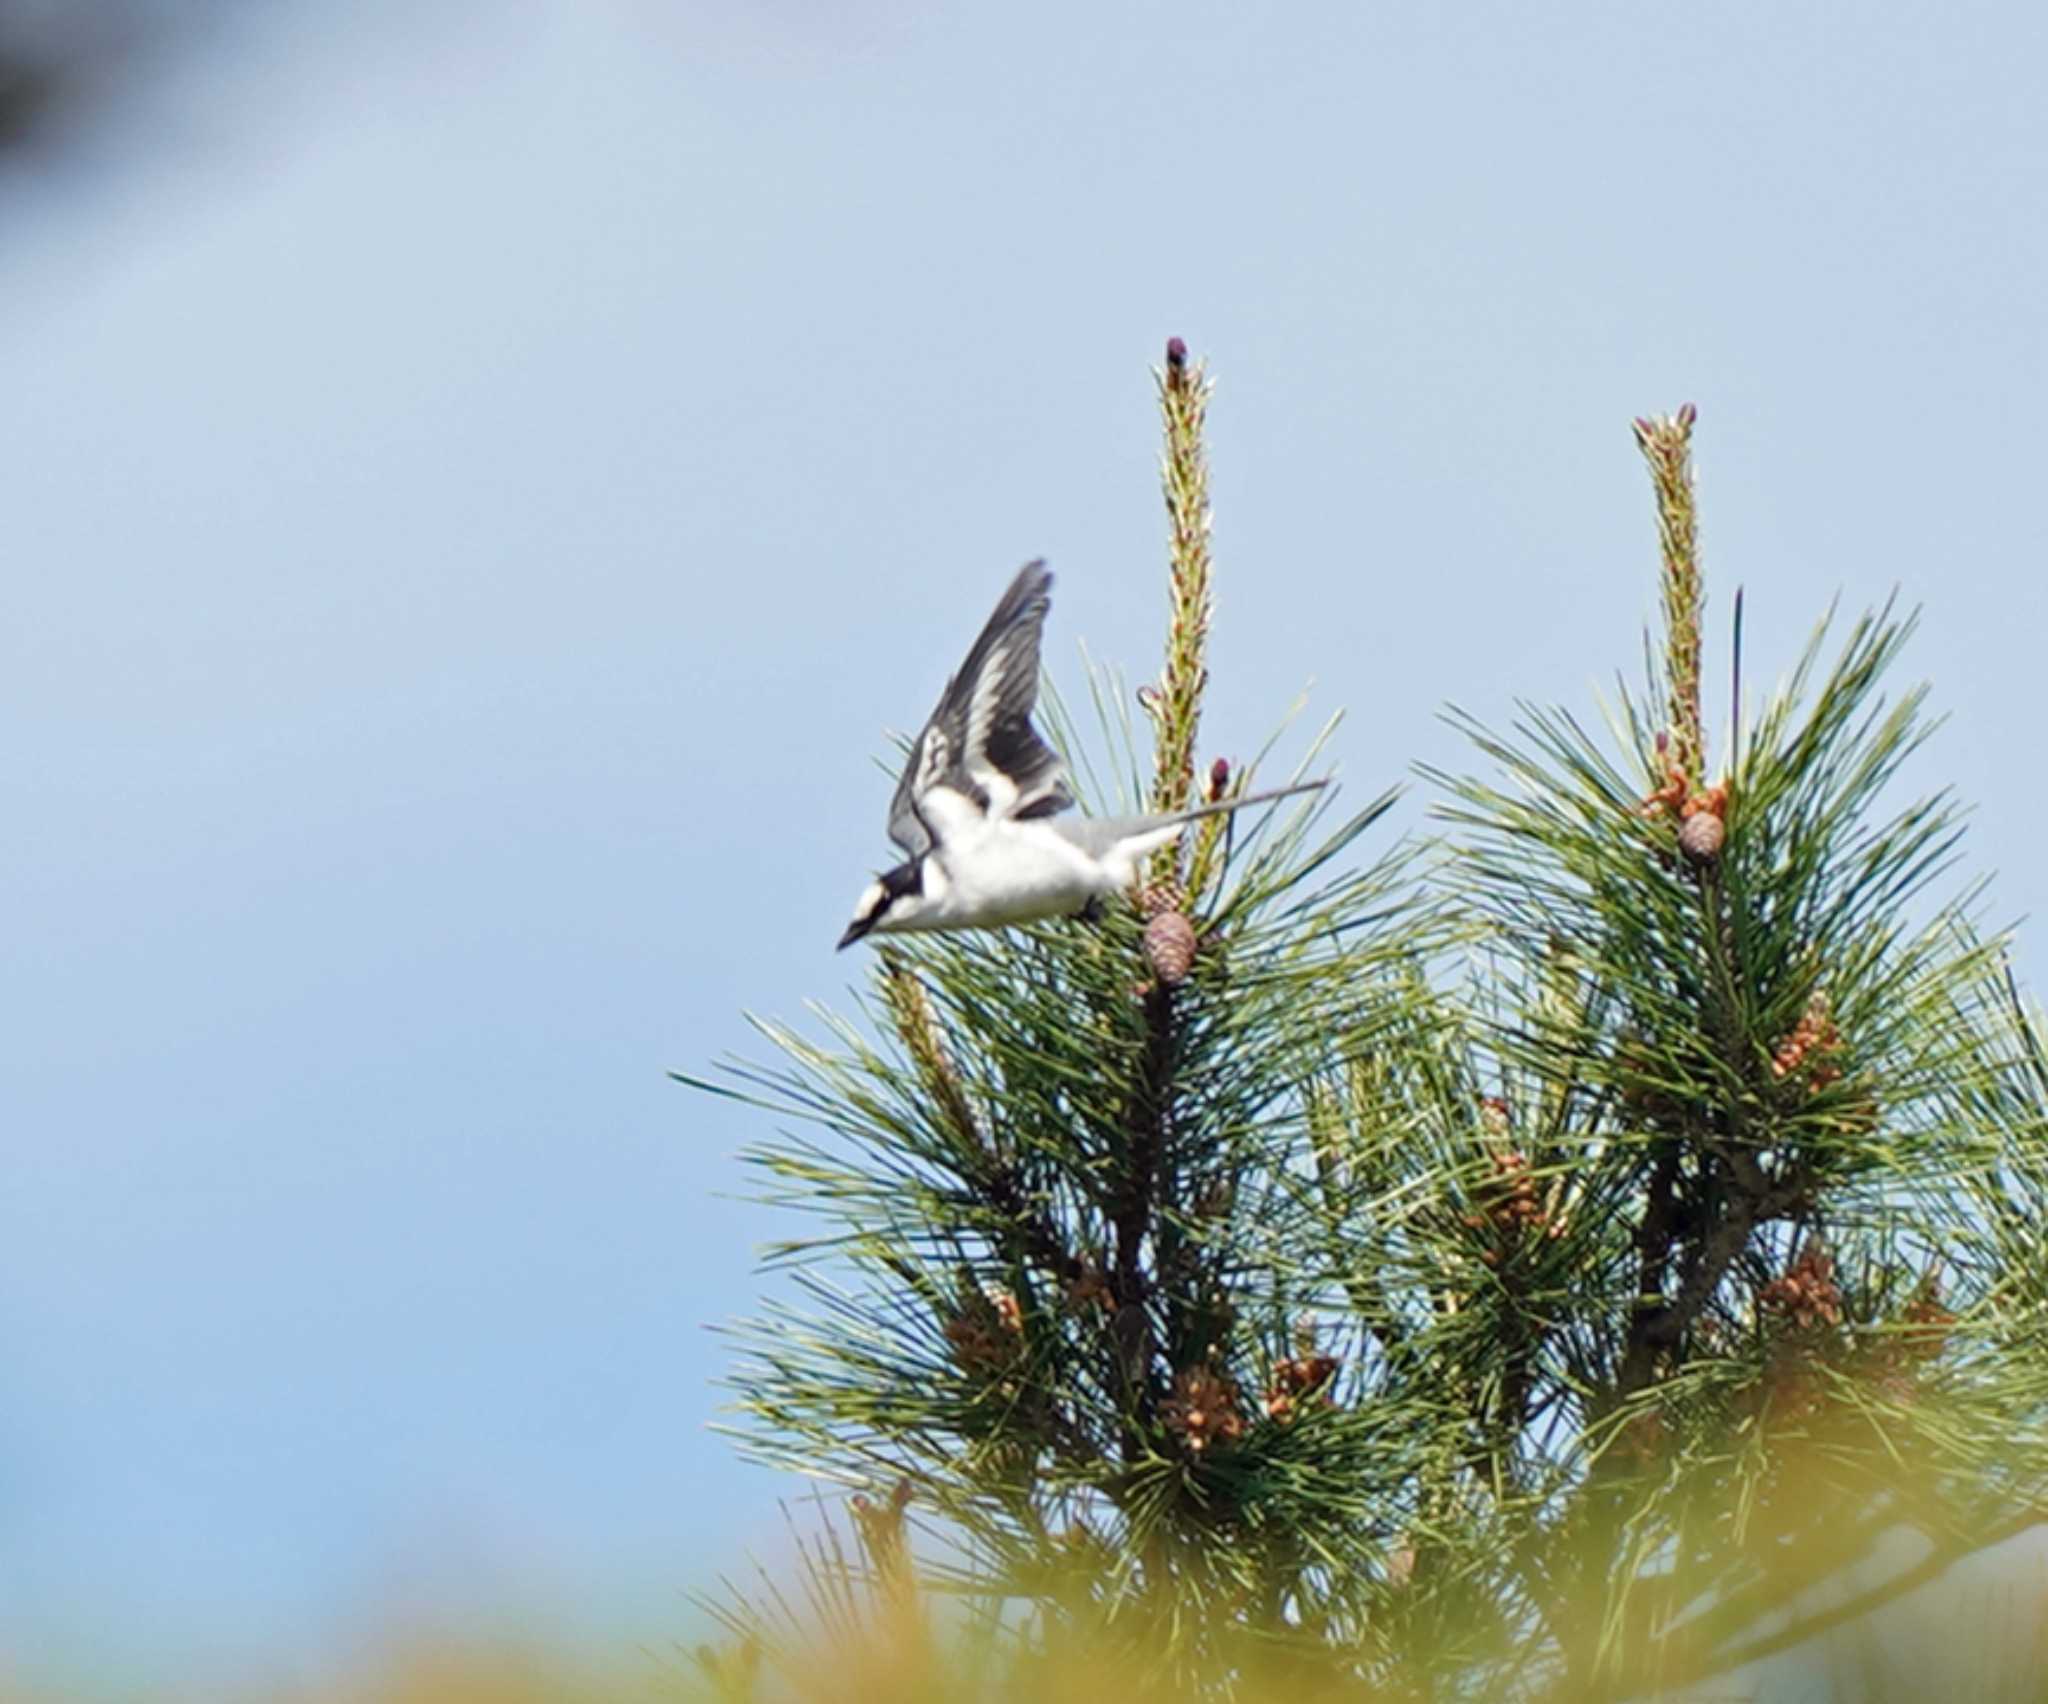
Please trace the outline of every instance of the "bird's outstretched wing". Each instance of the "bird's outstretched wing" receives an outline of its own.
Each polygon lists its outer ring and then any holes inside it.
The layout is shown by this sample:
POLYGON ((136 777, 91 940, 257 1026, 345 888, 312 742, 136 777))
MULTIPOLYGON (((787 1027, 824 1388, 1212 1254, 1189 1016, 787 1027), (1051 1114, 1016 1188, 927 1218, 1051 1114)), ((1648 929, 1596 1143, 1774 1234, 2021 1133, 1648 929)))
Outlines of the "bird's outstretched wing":
POLYGON ((944 789, 989 818, 1050 815, 1073 803, 1063 783, 1064 765, 1031 724, 1038 689, 1041 630, 1049 608, 1052 576, 1041 561, 1023 567, 1008 588, 910 750, 889 813, 888 835, 914 859, 931 849, 936 834, 927 805, 935 790, 944 789))

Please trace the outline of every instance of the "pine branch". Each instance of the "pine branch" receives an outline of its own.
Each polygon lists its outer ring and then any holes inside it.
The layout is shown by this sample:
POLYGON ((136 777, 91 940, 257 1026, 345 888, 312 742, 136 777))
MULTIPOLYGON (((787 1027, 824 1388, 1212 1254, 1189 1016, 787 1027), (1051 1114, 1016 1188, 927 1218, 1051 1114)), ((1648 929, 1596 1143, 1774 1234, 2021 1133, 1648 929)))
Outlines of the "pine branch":
POLYGON ((1055 1275, 1066 1286, 1081 1282, 1086 1272, 1082 1260, 1068 1248, 1049 1217, 1026 1201, 1014 1164, 995 1154, 949 1056, 927 991, 901 954, 883 953, 881 979, 888 1010, 925 1089, 939 1107, 946 1125, 955 1133, 966 1172, 993 1209, 1006 1265, 1035 1265, 1055 1275))
POLYGON ((889 1014, 916 1070, 919 1081, 938 1108, 945 1127, 952 1133, 964 1162, 970 1167, 995 1164, 985 1136, 947 1051, 925 987, 900 953, 882 951, 880 980, 889 1014))
MULTIPOLYGON (((1171 338, 1157 384, 1165 437, 1161 480, 1170 528, 1169 620, 1164 670, 1156 687, 1147 689, 1142 700, 1154 720, 1156 753, 1150 808, 1159 814, 1179 811, 1194 803, 1194 753, 1203 693, 1207 683, 1206 646, 1212 611, 1209 480, 1203 433, 1207 403, 1213 387, 1200 361, 1190 364, 1184 343, 1171 338)), ((1176 882, 1184 855, 1176 842, 1154 854, 1153 880, 1164 885, 1176 882)))
POLYGON ((1665 638, 1664 660, 1669 692, 1670 763, 1689 790, 1704 786, 1704 741, 1700 700, 1702 587, 1697 551, 1697 525, 1690 458, 1690 436, 1698 411, 1688 402, 1670 417, 1639 418, 1634 424, 1637 443, 1649 467, 1656 495, 1664 571, 1662 578, 1665 638))
POLYGON ((1149 1437, 1158 1414, 1151 1372, 1156 1351, 1151 1287, 1142 1256, 1154 1229, 1161 1161, 1168 1142, 1174 1047, 1173 993, 1157 980, 1144 997, 1145 1049, 1129 1097, 1125 1118, 1121 1176, 1110 1213, 1114 1237, 1115 1332, 1129 1417, 1123 1436, 1124 1460, 1135 1468, 1150 1454, 1149 1437))

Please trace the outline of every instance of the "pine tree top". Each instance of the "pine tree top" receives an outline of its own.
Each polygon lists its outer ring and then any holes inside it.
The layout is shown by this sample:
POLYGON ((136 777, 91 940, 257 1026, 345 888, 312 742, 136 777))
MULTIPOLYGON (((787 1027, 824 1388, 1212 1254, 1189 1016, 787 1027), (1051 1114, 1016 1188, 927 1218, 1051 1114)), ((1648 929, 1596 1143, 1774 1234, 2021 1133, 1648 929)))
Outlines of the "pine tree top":
MULTIPOLYGON (((1155 1658, 1221 1690, 1246 1649, 1286 1649, 1318 1673, 1587 1698, 1720 1673, 1821 1625, 1794 1600, 1910 1526, 1947 1560, 2039 1519, 2048 1446, 2048 1269, 2037 1230, 2048 1194, 2048 1066, 1976 887, 1961 878, 1961 811, 1946 792, 1907 793, 1907 766, 1929 733, 1924 687, 1889 688, 1912 623, 1890 609, 1818 630, 1790 679, 1749 717, 1731 700, 1724 759, 1711 763, 1702 685, 1705 591, 1690 474, 1693 410, 1636 424, 1657 501, 1664 613, 1648 681, 1594 724, 1530 703, 1503 734, 1461 716, 1482 772, 1422 772, 1441 800, 1434 839, 1386 844, 1383 794, 1345 818, 1324 797, 1209 823, 1160 854, 1142 889, 1100 919, 909 942, 875 957, 867 1002, 814 1033, 763 1022, 781 1062, 688 1082, 763 1107, 784 1126, 747 1151, 769 1197, 822 1222, 772 1251, 784 1298, 733 1328, 743 1447, 923 1524, 923 1574, 987 1606, 1020 1598, 1051 1624, 1143 1628, 1155 1658)), ((1170 560, 1166 664, 1141 697, 1153 725, 1148 766, 1110 676, 1089 680, 1121 805, 1166 808, 1248 787, 1260 766, 1198 762, 1212 575, 1201 367, 1173 348, 1159 377, 1170 560)), ((1087 740, 1054 697, 1056 739, 1088 780, 1087 740)), ((1293 770, 1322 761, 1332 723, 1293 770)))

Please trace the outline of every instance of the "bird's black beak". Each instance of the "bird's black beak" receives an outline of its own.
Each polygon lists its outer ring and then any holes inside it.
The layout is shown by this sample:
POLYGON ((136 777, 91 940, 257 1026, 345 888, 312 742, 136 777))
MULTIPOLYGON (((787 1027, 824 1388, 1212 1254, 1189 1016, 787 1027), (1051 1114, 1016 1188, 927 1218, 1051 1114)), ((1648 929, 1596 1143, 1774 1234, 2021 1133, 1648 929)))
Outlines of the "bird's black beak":
POLYGON ((857 919, 850 923, 838 941, 836 950, 843 950, 869 933, 873 927, 872 920, 857 919))

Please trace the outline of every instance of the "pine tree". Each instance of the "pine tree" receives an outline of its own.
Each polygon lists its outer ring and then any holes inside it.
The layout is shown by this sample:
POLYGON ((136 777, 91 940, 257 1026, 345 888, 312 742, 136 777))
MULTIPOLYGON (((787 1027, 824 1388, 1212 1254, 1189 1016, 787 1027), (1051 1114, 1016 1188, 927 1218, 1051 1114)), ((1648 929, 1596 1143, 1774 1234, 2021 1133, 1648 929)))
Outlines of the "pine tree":
MULTIPOLYGON (((1116 1641, 1181 1689, 1226 1692, 1280 1674, 1294 1696, 1624 1696, 1714 1676, 1882 1604, 1952 1560, 2045 1518, 2048 1069, 1975 885, 1953 893, 1959 814, 1945 793, 1902 805, 1896 774, 1928 732, 1921 689, 1882 696, 1911 624, 1886 610, 1814 638, 1788 685, 1748 721, 1731 705, 1726 758, 1712 763, 1702 705, 1703 596, 1686 411, 1636 424, 1660 519, 1662 621, 1645 694, 1622 691, 1601 735, 1564 711, 1526 706, 1506 736, 1463 718, 1486 776, 1429 775, 1444 801, 1434 842, 1381 845, 1390 794, 1341 819, 1328 798, 1203 822, 1110 916, 888 947, 857 1019, 823 1016, 827 1039, 763 1023, 783 1062, 697 1083, 797 1122, 749 1151, 777 1202, 821 1216, 822 1230, 774 1250, 798 1296, 735 1328, 744 1447, 849 1490, 866 1557, 900 1604, 914 1569, 1026 1655, 1078 1630, 1116 1641), (1921 1536, 1911 1568, 1857 1572, 1901 1529, 1921 1536)), ((1054 719, 1093 808, 1169 808, 1251 787, 1259 763, 1198 765, 1212 576, 1203 422, 1210 383, 1175 341, 1159 374, 1171 575, 1165 666, 1136 697, 1152 721, 1149 763, 1110 679, 1090 682, 1115 778, 1106 789, 1070 716, 1054 719)))

